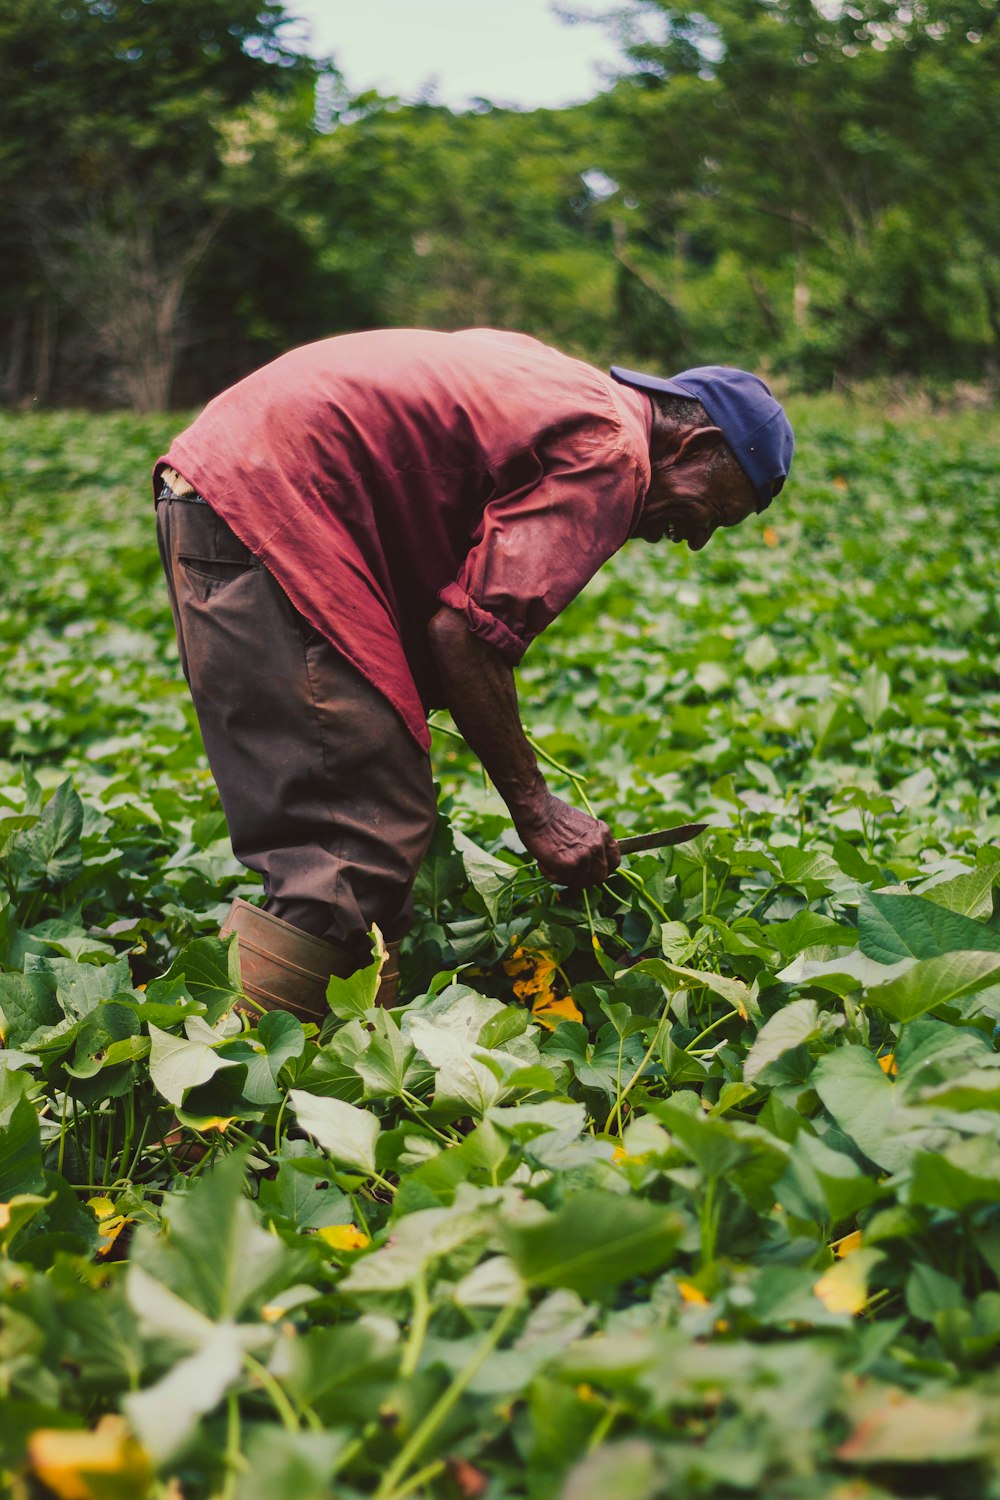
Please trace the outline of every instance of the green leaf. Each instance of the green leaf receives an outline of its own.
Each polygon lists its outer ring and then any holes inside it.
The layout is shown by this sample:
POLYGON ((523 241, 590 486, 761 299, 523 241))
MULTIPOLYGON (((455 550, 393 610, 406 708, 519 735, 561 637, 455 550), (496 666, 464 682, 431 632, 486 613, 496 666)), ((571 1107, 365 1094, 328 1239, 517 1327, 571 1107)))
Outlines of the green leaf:
POLYGON ((905 958, 927 959, 959 950, 1000 953, 1000 934, 957 912, 953 912, 923 896, 872 893, 861 890, 858 919, 859 945, 863 953, 881 963, 891 964, 905 958))
POLYGON ((12 854, 12 863, 22 885, 29 889, 41 882, 51 887, 59 888, 69 883, 79 872, 82 866, 80 839, 83 823, 83 806, 69 778, 59 785, 45 806, 37 823, 16 837, 12 854))
POLYGON ((743 981, 718 974, 709 970, 697 970, 684 966, 670 963, 663 959, 655 958, 639 961, 629 972, 648 973, 671 992, 681 988, 704 987, 725 1000, 746 1020, 756 1003, 749 988, 743 981))
POLYGON ((890 680, 884 671, 872 664, 864 672, 854 696, 856 702, 868 727, 875 730, 889 708, 891 685, 890 680))
MULTIPOLYGON (((187 1093, 210 1079, 221 1069, 236 1066, 236 1062, 221 1055, 218 1049, 225 1039, 215 1038, 211 1041, 174 1036, 151 1024, 149 1030, 151 1044, 150 1077, 157 1090, 171 1103, 177 1106, 182 1104, 187 1093)), ((196 1017, 188 1022, 189 1027, 200 1018, 196 1017)))
POLYGON ((184 980, 186 988, 192 999, 205 1005, 207 1022, 212 1025, 244 995, 239 979, 238 940, 235 936, 224 942, 216 937, 197 938, 183 948, 162 978, 166 980, 184 980))
POLYGON ((616 1500, 654 1500, 663 1493, 661 1467, 653 1444, 639 1438, 629 1438, 598 1447, 571 1470, 560 1500, 606 1500, 613 1495, 616 1500))
POLYGON ((326 996, 331 1012, 342 1020, 363 1019, 374 1006, 379 987, 383 957, 377 952, 371 963, 357 970, 347 978, 332 976, 328 982, 326 996))
POLYGON ((938 1151, 919 1151, 913 1158, 907 1196, 913 1205, 933 1205, 963 1214, 975 1206, 1000 1202, 1000 1167, 994 1142, 984 1137, 973 1137, 948 1146, 938 1151))
POLYGON ((965 874, 925 887, 921 894, 925 899, 975 920, 987 919, 993 912, 993 891, 1000 875, 1000 866, 994 862, 979 866, 965 874))
POLYGON ((942 1005, 991 984, 1000 969, 1000 952, 947 952, 936 957, 921 960, 891 981, 871 988, 866 993, 866 1002, 877 1007, 901 1022, 911 1021, 942 1005))
POLYGON ((415 1066, 416 1051, 411 1042, 404 1037, 392 1016, 384 1010, 374 1012, 371 1040, 364 1054, 355 1062, 355 1070, 365 1085, 365 1098, 380 1097, 402 1099, 409 1080, 412 1085, 419 1070, 415 1066))
POLYGON ((860 1046, 843 1046, 821 1058, 812 1075, 813 1084, 824 1105, 845 1135, 854 1142, 865 1156, 888 1171, 898 1171, 910 1156, 906 1136, 896 1136, 890 1127, 895 1105, 895 1087, 883 1072, 873 1054, 860 1046))
POLYGON ((376 1171, 375 1151, 381 1128, 377 1117, 372 1113, 335 1098, 314 1096, 301 1090, 290 1090, 288 1097, 300 1124, 336 1162, 371 1175, 376 1171))
POLYGON ((163 1338, 179 1337, 189 1348, 198 1348, 207 1335, 206 1324, 248 1319, 295 1282, 312 1262, 306 1253, 288 1249, 281 1240, 258 1225, 252 1204, 244 1195, 246 1152, 240 1151, 225 1157, 187 1191, 172 1193, 163 1200, 162 1215, 167 1231, 158 1234, 144 1228, 137 1237, 130 1260, 130 1271, 140 1271, 146 1276, 141 1286, 128 1284, 131 1303, 149 1328, 163 1338))
POLYGON ((743 1075, 746 1082, 754 1082, 768 1065, 789 1050, 817 1039, 843 1023, 843 1017, 830 1015, 820 1011, 815 1001, 807 999, 790 1002, 769 1019, 758 1034, 745 1059, 743 1075))
POLYGON ((500 1227, 501 1241, 523 1280, 530 1286, 565 1287, 587 1297, 602 1299, 609 1289, 634 1276, 669 1265, 683 1230, 683 1220, 671 1209, 595 1189, 586 1189, 574 1194, 554 1212, 539 1214, 531 1219, 503 1220, 500 1227))
POLYGON ((481 848, 460 830, 453 830, 454 845, 462 860, 468 880, 482 899, 493 922, 499 920, 499 905, 501 897, 517 874, 518 866, 506 863, 481 848))
POLYGON ((40 1193, 44 1186, 40 1129, 35 1107, 27 1098, 21 1097, 15 1104, 6 1123, 0 1130, 0 1203, 8 1203, 15 1197, 26 1194, 33 1195, 40 1193))
POLYGON ((0 974, 0 1029, 4 1046, 18 1048, 31 1041, 37 1032, 58 1023, 62 1015, 56 999, 56 981, 53 975, 46 973, 0 974))

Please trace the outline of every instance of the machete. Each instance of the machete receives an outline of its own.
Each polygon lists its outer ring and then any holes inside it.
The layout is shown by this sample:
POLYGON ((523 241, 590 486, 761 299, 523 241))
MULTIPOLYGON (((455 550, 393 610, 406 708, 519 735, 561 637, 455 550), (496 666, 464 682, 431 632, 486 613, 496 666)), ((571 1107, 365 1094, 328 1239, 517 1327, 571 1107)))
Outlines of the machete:
POLYGON ((635 853, 643 850, 660 848, 682 843, 694 838, 704 831, 709 825, 705 823, 689 823, 649 833, 625 837, 617 840, 619 850, 623 855, 635 853))

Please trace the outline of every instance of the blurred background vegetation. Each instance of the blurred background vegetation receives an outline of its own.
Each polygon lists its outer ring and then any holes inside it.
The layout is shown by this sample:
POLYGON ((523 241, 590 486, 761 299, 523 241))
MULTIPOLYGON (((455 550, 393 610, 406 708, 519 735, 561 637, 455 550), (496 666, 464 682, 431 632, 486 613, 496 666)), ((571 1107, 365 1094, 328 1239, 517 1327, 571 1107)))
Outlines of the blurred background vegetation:
POLYGON ((334 62, 306 58, 282 40, 291 8, 268 0, 0 0, 0 402, 161 407, 198 402, 293 343, 372 326, 489 324, 526 330, 587 358, 671 368, 727 361, 773 372, 785 386, 816 390, 885 376, 991 385, 1000 343, 1000 179, 995 141, 1000 99, 997 0, 703 0, 696 10, 670 0, 640 0, 609 21, 626 39, 621 77, 585 105, 522 112, 483 105, 467 112, 348 92, 334 62))

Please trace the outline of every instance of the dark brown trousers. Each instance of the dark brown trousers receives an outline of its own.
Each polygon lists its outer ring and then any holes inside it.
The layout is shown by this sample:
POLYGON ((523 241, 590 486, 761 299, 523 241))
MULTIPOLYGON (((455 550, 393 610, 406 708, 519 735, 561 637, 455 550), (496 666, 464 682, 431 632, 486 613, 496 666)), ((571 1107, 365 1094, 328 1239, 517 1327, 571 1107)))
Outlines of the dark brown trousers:
POLYGON ((157 528, 181 659, 238 860, 263 875, 268 911, 297 927, 348 948, 364 961, 371 952, 365 936, 375 922, 388 942, 398 939, 411 923, 411 887, 432 834, 436 804, 429 762, 387 700, 296 610, 273 577, 207 504, 169 497, 157 503, 157 528))

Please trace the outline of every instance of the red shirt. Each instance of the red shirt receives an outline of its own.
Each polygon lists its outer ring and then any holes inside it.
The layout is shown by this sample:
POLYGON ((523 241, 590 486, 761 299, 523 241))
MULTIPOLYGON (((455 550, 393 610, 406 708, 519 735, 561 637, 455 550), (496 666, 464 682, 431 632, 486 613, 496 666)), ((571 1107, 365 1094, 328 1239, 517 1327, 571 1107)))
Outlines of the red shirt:
POLYGON ((478 329, 454 333, 389 329, 328 339, 289 352, 221 394, 172 444, 165 461, 187 478, 272 573, 298 610, 392 702, 421 746, 429 746, 425 712, 442 701, 425 628, 442 602, 463 614, 471 631, 486 640, 512 665, 630 535, 648 487, 651 408, 645 395, 525 335, 478 329))

